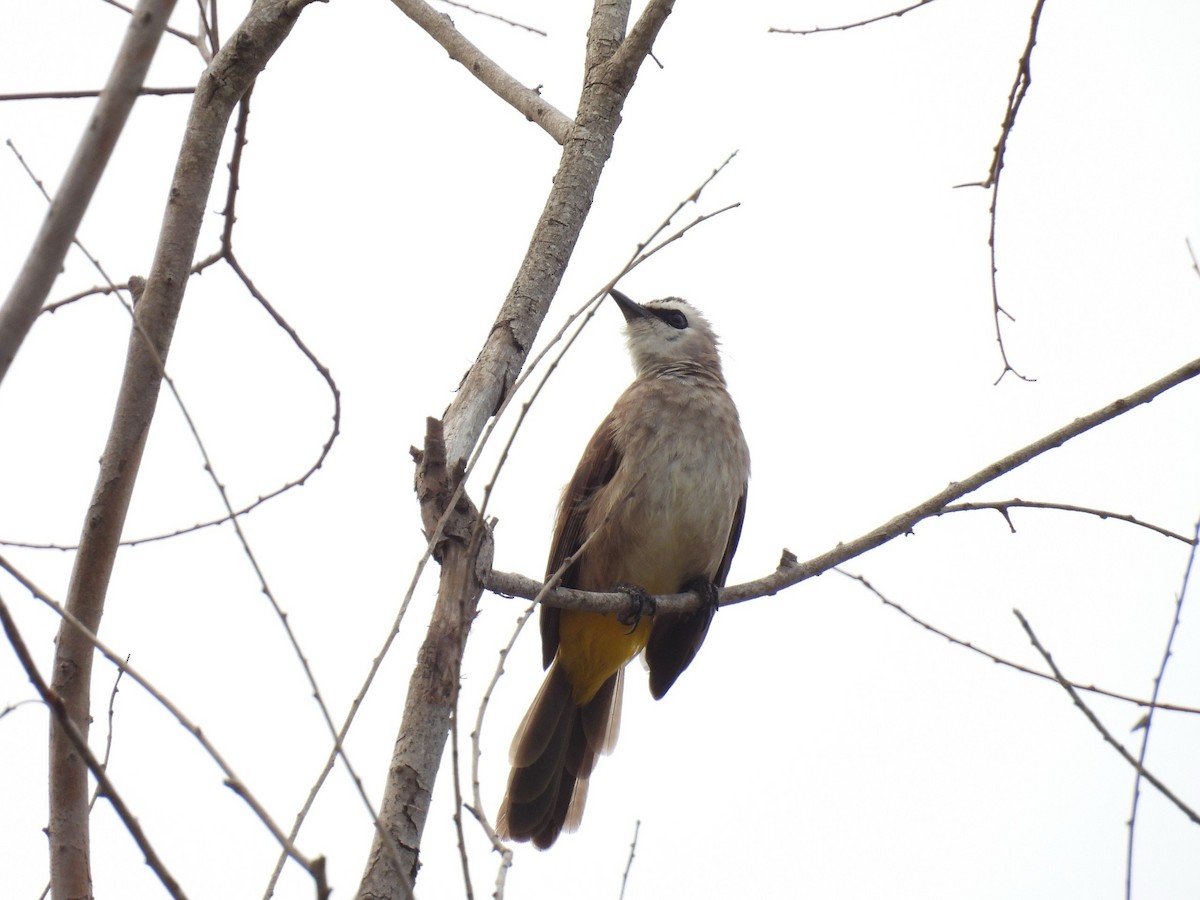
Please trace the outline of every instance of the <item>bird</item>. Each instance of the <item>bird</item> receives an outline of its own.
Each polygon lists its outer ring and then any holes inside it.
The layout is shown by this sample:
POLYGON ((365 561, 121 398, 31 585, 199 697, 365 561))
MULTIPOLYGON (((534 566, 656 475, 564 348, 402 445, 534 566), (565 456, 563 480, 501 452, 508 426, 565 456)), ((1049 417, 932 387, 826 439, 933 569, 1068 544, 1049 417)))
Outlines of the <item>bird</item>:
POLYGON ((549 849, 563 831, 575 831, 581 821, 590 776, 598 756, 612 751, 618 736, 625 666, 640 653, 644 654, 652 697, 661 699, 693 660, 707 634, 741 534, 750 468, 749 451, 722 370, 716 333, 698 309, 676 296, 640 304, 614 288, 608 292, 621 310, 636 376, 591 438, 559 502, 546 579, 562 570, 560 584, 580 590, 625 592, 631 599, 628 612, 605 614, 540 606, 544 681, 512 740, 510 780, 496 820, 500 837, 549 849), (652 596, 695 590, 703 601, 693 612, 655 612, 652 596))

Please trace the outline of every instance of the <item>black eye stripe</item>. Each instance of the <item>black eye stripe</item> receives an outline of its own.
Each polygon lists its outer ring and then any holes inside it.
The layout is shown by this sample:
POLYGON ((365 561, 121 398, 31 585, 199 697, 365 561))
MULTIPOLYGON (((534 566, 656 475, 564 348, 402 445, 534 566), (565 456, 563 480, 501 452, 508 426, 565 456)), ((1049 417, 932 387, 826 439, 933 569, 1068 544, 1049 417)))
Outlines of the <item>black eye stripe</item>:
POLYGON ((675 329, 681 330, 688 327, 688 321, 686 315, 677 309, 658 309, 650 308, 649 311, 654 315, 675 329))

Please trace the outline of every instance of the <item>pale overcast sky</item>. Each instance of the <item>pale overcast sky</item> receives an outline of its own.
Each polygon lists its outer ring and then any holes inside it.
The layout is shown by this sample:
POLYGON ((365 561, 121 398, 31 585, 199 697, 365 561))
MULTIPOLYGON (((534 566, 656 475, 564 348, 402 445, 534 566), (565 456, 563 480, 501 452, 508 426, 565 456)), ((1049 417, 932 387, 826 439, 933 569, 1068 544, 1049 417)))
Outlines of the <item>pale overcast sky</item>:
MULTIPOLYGON (((1200 282, 1184 240, 1200 246, 1200 6, 1180 0, 1143 5, 1047 0, 1029 90, 1007 150, 996 239, 1006 352, 1030 383, 1000 375, 988 275, 988 192, 956 186, 986 177, 1034 2, 945 0, 863 29, 800 37, 766 29, 838 24, 887 11, 886 3, 678 3, 635 87, 587 225, 543 332, 544 341, 733 150, 739 154, 677 223, 737 202, 621 283, 635 299, 683 295, 714 322, 754 459, 747 518, 731 584, 771 572, 784 546, 805 559, 855 537, 1023 445, 1168 373, 1198 355, 1200 282)), ((719 612, 702 653, 663 702, 651 701, 638 662, 628 672, 621 743, 595 770, 582 828, 545 853, 518 846, 506 897, 617 900, 636 822, 642 827, 625 897, 1122 898, 1133 773, 1055 684, 998 666, 913 624, 840 574, 719 612)), ((408 449, 448 403, 508 290, 560 156, 554 141, 482 87, 390 3, 313 4, 255 87, 235 243, 240 262, 338 381, 342 433, 317 475, 244 519, 246 534, 339 722, 386 635, 422 547, 408 449)), ((962 640, 1037 669, 1045 668, 1011 612, 1019 607, 1070 678, 1141 698, 1152 692, 1188 554, 1185 544, 1126 523, 1046 510, 1016 510, 1009 525, 994 511, 947 515, 846 566, 913 613, 962 640)), ((199 723, 282 824, 290 825, 327 753, 329 738, 295 658, 229 526, 121 551, 101 635, 199 723)), ((190 284, 168 366, 236 505, 303 474, 328 436, 332 401, 324 382, 226 269, 217 265, 190 284)), ((71 545, 80 532, 123 363, 129 318, 113 297, 95 296, 39 320, 0 391, 0 540, 71 545)), ((261 897, 277 854, 273 842, 191 738, 128 680, 117 697, 110 774, 190 897, 261 897)), ((1189 535, 1200 512, 1200 385, 1190 383, 1014 472, 970 499, 1048 501, 1112 510, 1189 535)), ((542 576, 556 499, 590 433, 631 378, 617 308, 604 305, 532 409, 492 498, 498 569, 542 576)), ((189 98, 150 96, 139 101, 79 236, 117 281, 148 270, 189 98)), ((9 1, 0 13, 0 93, 101 87, 126 23, 125 14, 97 0, 9 1)), ((45 709, 28 703, 0 719, 0 894, 35 898, 46 881, 45 709)), ((529 1, 484 7, 549 32, 547 38, 446 7, 466 35, 568 115, 576 103, 588 5, 529 1)), ((220 505, 173 399, 162 397, 126 530, 130 539, 219 517, 220 505)), ((429 572, 346 745, 377 804, 412 664, 437 583, 429 572)), ((1200 830, 1144 785, 1133 878, 1137 900, 1200 895, 1200 830)), ((319 797, 297 842, 308 855, 326 854, 337 897, 354 896, 372 826, 341 768, 319 797)), ((0 131, 52 191, 72 154, 91 100, 0 103, 0 131)), ((519 639, 483 724, 482 797, 492 816, 503 793, 509 741, 542 676, 535 627, 519 639)), ((97 896, 160 897, 162 889, 103 800, 92 817, 97 896)), ((0 156, 0 281, 12 283, 45 205, 8 147, 0 156)), ((463 897, 448 759, 439 776, 424 842, 418 897, 463 897)), ((1159 712, 1146 764, 1194 808, 1200 803, 1200 718, 1159 712)), ((464 662, 464 733, 523 602, 485 594, 464 662)), ((1186 603, 1161 698, 1200 707, 1200 634, 1193 595, 1186 603)), ((57 620, 5 575, 0 590, 46 672, 57 620)), ((71 554, 3 546, 0 551, 55 597, 65 597, 71 554)), ((194 48, 167 35, 148 79, 155 87, 193 84, 201 66, 194 48)), ((499 859, 467 816, 474 896, 490 896, 499 859)), ((1106 727, 1136 753, 1138 707, 1090 696, 1106 727)), ((0 709, 35 695, 7 645, 0 647, 0 709)), ((73 251, 50 299, 95 285, 99 276, 73 251)), ((102 747, 113 667, 96 664, 94 742, 102 747)), ((215 250, 227 172, 220 168, 200 255, 215 250)), ((312 897, 311 883, 291 866, 277 896, 312 897)), ((230 33, 247 4, 224 2, 220 27, 230 33)), ((195 7, 181 3, 172 24, 192 31, 195 7)), ((481 497, 496 451, 470 486, 481 497)))

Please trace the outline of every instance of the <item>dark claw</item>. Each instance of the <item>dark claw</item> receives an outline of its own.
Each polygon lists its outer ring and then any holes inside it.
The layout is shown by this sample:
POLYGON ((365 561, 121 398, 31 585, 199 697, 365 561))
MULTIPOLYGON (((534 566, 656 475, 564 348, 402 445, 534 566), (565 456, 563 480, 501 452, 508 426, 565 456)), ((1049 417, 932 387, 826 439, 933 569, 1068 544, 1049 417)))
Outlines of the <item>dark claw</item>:
POLYGON ((630 604, 628 609, 617 614, 617 618, 620 623, 628 625, 630 635, 637 628, 643 615, 654 616, 657 609, 657 604, 653 597, 641 586, 620 583, 614 586, 615 591, 626 594, 629 598, 630 604))
POLYGON ((697 577, 686 582, 682 587, 682 592, 694 592, 702 599, 702 609, 708 609, 710 616, 714 614, 718 607, 719 597, 719 589, 716 584, 701 577, 697 577))

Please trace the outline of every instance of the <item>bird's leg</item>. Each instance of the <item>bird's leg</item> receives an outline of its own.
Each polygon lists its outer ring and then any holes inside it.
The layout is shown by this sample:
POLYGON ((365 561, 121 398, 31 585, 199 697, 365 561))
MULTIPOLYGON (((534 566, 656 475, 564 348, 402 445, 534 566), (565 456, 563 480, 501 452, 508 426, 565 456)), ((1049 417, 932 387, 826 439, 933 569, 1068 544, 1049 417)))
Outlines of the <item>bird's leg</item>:
POLYGON ((632 634, 639 624, 643 615, 653 616, 656 612, 657 606, 653 596, 648 593, 645 589, 637 585, 619 583, 614 586, 614 591, 625 594, 629 597, 630 605, 628 609, 617 614, 618 621, 630 627, 629 633, 632 634))
POLYGON ((694 592, 701 598, 701 610, 708 609, 710 620, 718 608, 719 596, 719 588, 715 583, 702 577, 696 577, 685 582, 682 588, 682 592, 694 592))

